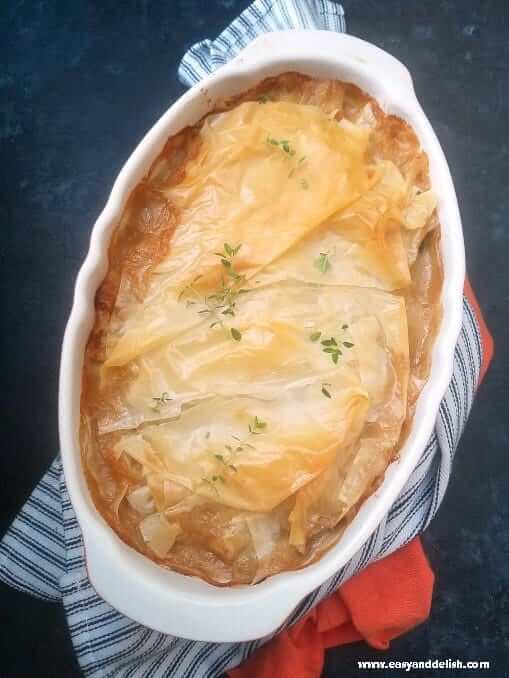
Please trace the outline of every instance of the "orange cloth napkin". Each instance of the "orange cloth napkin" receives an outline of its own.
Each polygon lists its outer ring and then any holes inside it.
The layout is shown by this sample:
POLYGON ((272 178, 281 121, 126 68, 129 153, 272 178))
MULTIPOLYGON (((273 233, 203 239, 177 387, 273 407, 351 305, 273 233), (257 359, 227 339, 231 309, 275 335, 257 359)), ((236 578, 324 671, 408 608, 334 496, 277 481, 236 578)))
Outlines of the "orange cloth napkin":
POLYGON ((383 559, 372 564, 341 586, 339 590, 324 600, 291 628, 284 631, 255 653, 239 667, 229 672, 230 678, 318 678, 322 672, 326 648, 363 640, 378 649, 386 649, 390 641, 427 619, 430 609, 434 577, 425 555, 419 538, 415 538, 408 545, 383 559))
POLYGON ((489 331, 481 312, 479 304, 468 278, 465 279, 464 293, 473 308, 479 326, 483 347, 483 352, 482 363, 479 378, 479 385, 483 380, 493 358, 494 352, 494 343, 493 338, 489 331))
MULTIPOLYGON (((319 678, 323 668, 325 649, 331 647, 362 640, 378 649, 386 649, 391 641, 426 620, 430 611, 434 577, 419 538, 415 538, 403 548, 369 566, 344 584, 292 627, 285 630, 256 652, 240 666, 228 672, 231 678, 319 678)), ((494 347, 493 340, 483 319, 477 300, 467 278, 465 285, 465 294, 475 311, 481 334, 484 352, 480 378, 481 382, 493 357, 494 347)))

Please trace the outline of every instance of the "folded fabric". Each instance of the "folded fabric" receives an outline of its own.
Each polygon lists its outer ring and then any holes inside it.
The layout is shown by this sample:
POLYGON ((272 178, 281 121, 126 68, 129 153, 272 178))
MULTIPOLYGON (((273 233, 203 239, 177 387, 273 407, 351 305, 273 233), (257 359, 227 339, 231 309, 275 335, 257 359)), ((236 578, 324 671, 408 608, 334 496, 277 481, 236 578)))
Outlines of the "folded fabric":
POLYGON ((369 566, 347 582, 335 593, 324 600, 311 612, 289 629, 282 632, 237 669, 229 671, 230 678, 318 678, 322 672, 325 649, 363 639, 376 649, 386 649, 393 638, 399 636, 424 621, 429 615, 434 578, 418 536, 406 546, 385 558, 369 566))
MULTIPOLYGON (((212 678, 240 664, 272 638, 268 637, 251 642, 215 644, 190 641, 165 635, 144 627, 125 617, 96 595, 87 576, 82 537, 69 498, 58 457, 31 495, 0 544, 0 579, 16 588, 47 600, 63 602, 72 640, 84 676, 102 678, 160 678, 168 676, 179 678, 212 678)), ((465 297, 463 307, 463 325, 456 349, 453 378, 441 404, 435 430, 416 468, 388 514, 371 537, 348 564, 300 603, 284 624, 287 629, 298 623, 323 600, 371 563, 386 557, 409 542, 427 526, 439 507, 449 480, 453 456, 471 407, 481 368, 483 345, 481 335, 483 324, 475 315, 475 305, 465 297)), ((340 5, 324 0, 256 0, 215 40, 198 43, 185 55, 179 70, 180 77, 186 84, 192 84, 234 56, 251 40, 264 31, 288 28, 316 28, 344 31, 344 18, 340 5)), ((352 627, 343 627, 340 618, 330 614, 338 599, 333 598, 310 617, 320 634, 323 649, 329 641, 354 628, 364 637, 365 627, 352 612, 352 627), (322 623, 322 614, 330 620, 322 623)), ((300 639, 299 630, 308 637, 308 618, 291 632, 300 639)), ((348 589, 342 589, 341 600, 351 611, 355 608, 344 598, 348 589)), ((406 626, 401 617, 395 624, 398 629, 406 626)), ((486 351, 490 346, 485 334, 486 351)))
POLYGON ((206 39, 195 44, 188 50, 181 62, 178 71, 179 78, 183 84, 191 86, 197 83, 204 77, 231 60, 255 38, 262 33, 290 29, 315 29, 328 30, 342 33, 347 30, 342 5, 327 0, 256 0, 235 19, 215 40, 206 39))

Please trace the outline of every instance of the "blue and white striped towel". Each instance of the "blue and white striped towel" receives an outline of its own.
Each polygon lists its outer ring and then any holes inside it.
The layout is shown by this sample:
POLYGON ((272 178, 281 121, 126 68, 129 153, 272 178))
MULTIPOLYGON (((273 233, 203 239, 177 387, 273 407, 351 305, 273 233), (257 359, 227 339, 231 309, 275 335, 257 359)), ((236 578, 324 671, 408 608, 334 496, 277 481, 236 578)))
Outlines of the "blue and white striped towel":
MULTIPOLYGON (((212 678, 239 664, 268 639, 242 643, 217 644, 194 642, 165 635, 143 627, 122 615, 97 596, 88 579, 85 565, 82 539, 63 478, 61 463, 57 457, 0 543, 0 579, 14 587, 46 600, 63 602, 75 651, 84 676, 98 678, 212 678)), ((465 298, 462 331, 456 348, 453 378, 440 408, 435 430, 416 469, 385 519, 365 545, 344 568, 300 603, 286 623, 291 625, 329 594, 369 563, 385 556, 401 547, 426 528, 441 503, 449 480, 454 453, 469 413, 477 384, 482 360, 482 346, 479 328, 472 308, 465 298)), ((326 0, 256 0, 214 41, 205 40, 193 46, 184 57, 179 69, 180 79, 189 86, 233 57, 256 36, 265 31, 292 28, 316 28, 345 31, 343 10, 340 6, 326 0)))

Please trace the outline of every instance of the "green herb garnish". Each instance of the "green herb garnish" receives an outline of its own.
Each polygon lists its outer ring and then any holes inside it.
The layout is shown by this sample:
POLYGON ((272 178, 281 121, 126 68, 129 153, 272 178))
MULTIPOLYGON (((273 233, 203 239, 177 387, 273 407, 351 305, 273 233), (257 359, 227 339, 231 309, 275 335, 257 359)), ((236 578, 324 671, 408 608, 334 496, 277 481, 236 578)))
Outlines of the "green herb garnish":
POLYGON ((330 354, 332 360, 334 364, 337 364, 339 357, 342 353, 335 338, 331 337, 330 339, 323 340, 321 341, 322 349, 324 353, 330 354))
POLYGON ((315 260, 314 265, 323 275, 332 267, 329 260, 329 252, 321 252, 318 258, 315 260))
POLYGON ((246 447, 250 449, 256 449, 254 446, 247 442, 247 440, 243 440, 237 436, 233 435, 232 436, 233 439, 240 443, 240 445, 236 448, 235 452, 241 451, 246 447))
MULTIPOLYGON (((238 454, 245 449, 243 448, 256 449, 255 446, 250 443, 246 440, 232 434, 232 439, 236 441, 236 445, 224 444, 225 453, 214 453, 214 458, 223 465, 226 470, 236 472, 238 471, 237 467, 234 462, 238 454)), ((263 430, 267 427, 267 423, 255 416, 252 422, 248 426, 249 435, 260 435, 263 430)), ((212 476, 212 480, 222 478, 222 483, 225 479, 220 476, 212 476)))
POLYGON ((220 252, 216 253, 217 256, 226 258, 228 259, 232 258, 238 253, 242 246, 242 244, 240 244, 235 247, 233 247, 227 243, 224 243, 224 252, 220 252))
MULTIPOLYGON (((344 341, 338 342, 338 340, 332 336, 330 338, 324 339, 320 342, 323 352, 330 355, 332 360, 334 364, 338 363, 339 358, 343 353, 340 346, 347 348, 351 348, 355 345, 353 343, 348 341, 344 341)), ((309 337, 314 341, 317 341, 320 335, 322 334, 320 333, 315 333, 309 337), (318 334, 320 334, 316 339, 314 337, 318 334)))
MULTIPOLYGON (((269 135, 266 139, 266 141, 269 145, 278 147, 289 157, 295 156, 296 152, 294 148, 292 148, 290 141, 286 139, 279 140, 269 135)), ((306 161, 306 156, 302 155, 295 165, 289 170, 288 179, 292 178, 296 171, 301 168, 306 161)), ((304 178, 300 180, 300 185, 302 189, 307 190, 309 186, 308 180, 304 178)))
POLYGON ((267 423, 262 421, 256 416, 255 415, 253 422, 253 423, 248 425, 249 433, 253 435, 259 435, 262 431, 264 429, 267 427, 267 423))
POLYGON ((152 397, 153 404, 151 405, 151 409, 156 412, 160 412, 161 408, 173 400, 167 392, 163 392, 160 396, 156 397, 152 397))
POLYGON ((202 482, 207 484, 213 489, 215 493, 219 496, 219 490, 218 492, 217 482, 219 481, 223 483, 225 482, 224 477, 218 475, 214 475, 209 478, 205 477, 202 478, 202 482))
POLYGON ((319 340, 321 336, 321 334, 320 330, 309 335, 309 339, 313 342, 315 342, 319 340))
POLYGON ((278 147, 285 153, 290 156, 294 156, 296 152, 291 146, 289 140, 284 139, 278 140, 268 135, 266 140, 268 144, 278 147))
POLYGON ((237 467, 233 463, 234 459, 238 453, 242 451, 244 446, 238 445, 234 448, 230 445, 225 445, 226 454, 216 453, 214 454, 214 458, 218 460, 225 468, 232 471, 237 472, 237 467))
POLYGON ((330 399, 332 397, 327 387, 331 388, 331 384, 329 383, 323 383, 322 386, 321 391, 324 396, 330 399))
MULTIPOLYGON (((212 329, 217 326, 223 327, 226 317, 234 317, 237 299, 239 295, 249 291, 243 287, 246 281, 245 275, 239 274, 235 268, 234 259, 243 245, 233 246, 224 242, 223 251, 214 253, 219 257, 226 276, 221 277, 221 287, 209 295, 201 296, 194 286, 196 281, 203 276, 196 277, 191 284, 184 287, 177 300, 181 300, 184 295, 192 296, 192 299, 186 299, 186 307, 199 303, 204 307, 196 312, 200 315, 209 315, 211 319, 210 328, 212 329)), ((241 333, 233 327, 230 331, 232 337, 238 342, 241 338, 241 333)))

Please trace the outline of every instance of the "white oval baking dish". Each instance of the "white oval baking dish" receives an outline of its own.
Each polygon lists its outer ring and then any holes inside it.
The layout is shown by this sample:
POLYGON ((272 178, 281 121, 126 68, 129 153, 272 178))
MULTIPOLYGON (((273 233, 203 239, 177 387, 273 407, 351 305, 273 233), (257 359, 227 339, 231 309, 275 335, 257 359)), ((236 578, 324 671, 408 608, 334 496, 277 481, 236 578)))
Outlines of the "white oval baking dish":
POLYGON ((463 282, 465 273, 463 237, 457 199, 446 160, 430 124, 417 101, 409 72, 398 60, 373 45, 350 36, 322 31, 287 31, 262 35, 237 57, 188 91, 163 115, 136 148, 118 175, 107 203, 93 228, 89 251, 77 278, 73 305, 64 336, 60 371, 59 424, 62 460, 68 489, 83 535, 89 577, 98 594, 119 611, 142 624, 165 633, 191 639, 216 642, 252 640, 274 631, 308 593, 320 585, 343 566, 370 536, 389 509, 417 463, 431 434, 440 402, 451 377, 455 344, 461 327, 463 282), (443 321, 434 345, 430 378, 420 396, 412 428, 399 459, 388 468, 384 482, 363 506, 338 543, 317 562, 300 571, 278 574, 255 586, 217 588, 200 580, 161 568, 123 543, 94 508, 81 466, 79 438, 81 375, 85 345, 94 320, 94 295, 106 272, 108 243, 131 190, 138 184, 170 135, 199 120, 220 99, 244 91, 266 77, 289 71, 353 82, 374 97, 384 109, 410 122, 429 158, 432 185, 438 196, 444 276, 442 296, 443 321))

